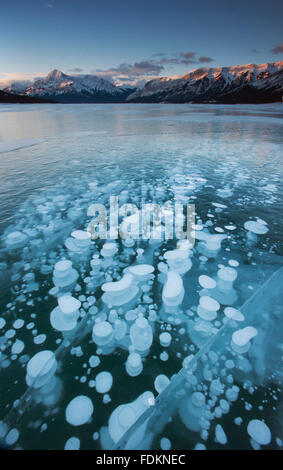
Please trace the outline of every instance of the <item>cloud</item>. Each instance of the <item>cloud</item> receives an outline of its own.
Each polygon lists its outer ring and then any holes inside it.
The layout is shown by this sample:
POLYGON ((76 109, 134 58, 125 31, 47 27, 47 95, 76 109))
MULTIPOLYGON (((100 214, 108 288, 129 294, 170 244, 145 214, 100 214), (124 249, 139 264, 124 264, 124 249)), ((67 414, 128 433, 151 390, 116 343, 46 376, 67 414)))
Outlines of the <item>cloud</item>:
POLYGON ((156 57, 162 57, 157 63, 161 65, 176 65, 181 64, 186 65, 198 63, 195 57, 197 53, 190 51, 188 52, 179 52, 172 55, 175 57, 166 57, 166 54, 163 53, 155 54, 156 57))
POLYGON ((74 69, 70 69, 67 71, 74 73, 79 73, 83 72, 83 69, 79 68, 72 68, 74 69))
POLYGON ((177 65, 181 64, 185 65, 196 64, 197 62, 196 60, 188 59, 182 59, 174 57, 172 58, 166 58, 162 59, 158 62, 159 64, 170 65, 177 65))
POLYGON ((179 61, 180 64, 187 65, 193 64, 197 63, 196 56, 196 52, 190 51, 186 51, 188 52, 179 52, 178 56, 179 55, 181 59, 179 61))
POLYGON ((178 65, 176 64, 187 65, 201 63, 208 63, 213 61, 214 60, 210 57, 206 56, 201 56, 198 58, 196 57, 197 53, 192 51, 187 51, 189 52, 181 52, 177 53, 175 57, 167 58, 163 58, 158 61, 159 64, 170 65, 178 65))
POLYGON ((198 62, 201 63, 209 63, 214 61, 215 60, 210 57, 206 56, 201 56, 200 58, 199 56, 198 62))
POLYGON ((16 82, 16 83, 20 88, 26 86, 28 86, 35 80, 33 79, 38 78, 43 76, 46 74, 42 74, 16 73, 8 72, 6 73, 1 73, 0 76, 0 89, 3 89, 11 85, 11 84, 16 82))
POLYGON ((131 73, 141 75, 139 74, 146 75, 150 75, 155 73, 158 74, 165 68, 160 64, 155 63, 152 61, 142 61, 137 63, 136 63, 132 66, 130 68, 131 73))
POLYGON ((185 59, 192 60, 194 60, 196 55, 196 53, 191 51, 189 52, 180 52, 179 55, 185 59))
POLYGON ((154 59, 147 60, 136 62, 133 64, 123 63, 116 67, 113 67, 105 70, 101 69, 92 70, 91 73, 119 85, 127 83, 133 85, 140 84, 157 77, 164 72, 166 66, 187 65, 213 62, 212 58, 204 55, 199 57, 197 53, 193 51, 180 51, 169 56, 168 54, 161 52, 153 54, 154 59))
POLYGON ((281 44, 276 46, 272 49, 271 50, 272 53, 275 54, 283 53, 283 41, 281 44))
POLYGON ((173 58, 168 58, 160 59, 158 62, 158 64, 171 65, 183 63, 184 62, 179 60, 181 59, 175 57, 173 58))
POLYGON ((91 71, 92 73, 102 78, 104 78, 116 83, 127 81, 128 83, 135 82, 138 80, 150 79, 154 77, 159 75, 164 70, 164 66, 162 64, 152 60, 146 60, 144 61, 136 62, 133 64, 121 63, 118 67, 114 67, 106 70, 99 69, 91 71))
POLYGON ((145 79, 141 79, 143 80, 137 80, 134 85, 138 88, 144 88, 142 87, 146 84, 147 80, 145 79))
POLYGON ((151 56, 154 57, 162 57, 166 56, 166 53, 162 52, 158 52, 160 53, 155 53, 151 56))
POLYGON ((13 89, 16 91, 18 90, 20 91, 30 86, 33 82, 34 81, 22 80, 1 80, 0 78, 0 90, 2 90, 8 88, 13 85, 13 89))
POLYGON ((185 65, 196 64, 197 62, 197 61, 189 59, 184 59, 180 61, 180 63, 185 65))

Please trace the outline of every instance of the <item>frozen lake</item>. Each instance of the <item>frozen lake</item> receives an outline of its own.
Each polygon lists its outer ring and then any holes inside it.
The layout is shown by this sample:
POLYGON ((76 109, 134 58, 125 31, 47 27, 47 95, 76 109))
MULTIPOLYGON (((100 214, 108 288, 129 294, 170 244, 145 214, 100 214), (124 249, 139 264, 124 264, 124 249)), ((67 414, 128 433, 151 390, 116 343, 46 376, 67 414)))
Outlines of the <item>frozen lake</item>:
MULTIPOLYGON (((6 445, 27 449, 63 449, 65 445, 87 449, 110 448, 136 420, 129 411, 110 425, 109 417, 118 406, 131 402, 147 391, 147 405, 139 405, 144 412, 164 386, 155 384, 157 376, 164 375, 169 379, 183 367, 185 358, 200 351, 207 339, 223 326, 227 307, 239 308, 282 266, 283 254, 282 145, 283 103, 261 105, 91 105, 0 105, 0 373, 2 393, 0 408, 0 435, 6 436, 6 445), (184 289, 183 299, 169 314, 164 306, 167 266, 165 253, 176 249, 176 240, 151 244, 142 240, 127 247, 117 240, 117 251, 105 264, 105 257, 98 257, 104 242, 99 241, 80 251, 67 243, 73 231, 86 230, 89 221, 87 210, 91 203, 101 202, 107 206, 110 196, 120 196, 122 203, 140 204, 144 202, 194 204, 199 232, 224 235, 222 245, 211 253, 201 238, 188 255, 193 265, 177 276, 184 289), (117 281, 124 275, 123 270, 141 262, 153 267, 152 273, 130 287, 137 290, 137 295, 118 307, 101 299, 104 283, 117 281), (153 335, 151 347, 141 357, 144 370, 132 376, 125 367, 129 352, 137 351, 129 331, 138 316, 145 317, 153 335), (49 319, 61 296, 67 294, 79 300, 78 315, 68 333, 49 319), (33 385, 35 364, 27 370, 27 362, 37 353, 46 349, 55 353, 50 369, 50 389, 33 385), (194 329, 200 298, 211 296, 219 305, 215 318, 206 322, 207 331, 200 340, 194 329), (77 275, 66 290, 54 281, 54 265, 61 260, 71 260, 77 275), (115 333, 105 351, 92 331, 93 324, 107 322, 114 331, 121 320, 125 328, 124 336, 115 333), (82 395, 88 397, 93 405, 93 411, 87 402, 81 405, 87 421, 76 426, 76 407, 70 418, 65 412, 72 399, 82 395), (224 295, 220 287, 213 285, 222 277, 217 274, 224 266, 237 273, 232 290, 224 295), (97 373, 110 372, 114 383, 104 392, 99 391, 97 373), (259 224, 261 233, 253 234, 243 227, 249 219, 259 224), (171 344, 166 346, 158 339, 162 331, 171 334, 171 344), (19 231, 18 243, 8 236, 19 231), (210 280, 199 281, 199 276, 207 276, 210 280)), ((270 331, 275 331, 273 338, 278 347, 282 341, 276 327, 282 316, 277 279, 264 292, 276 314, 270 325, 265 312, 264 332, 249 358, 248 351, 230 348, 232 329, 227 334, 229 345, 216 342, 217 365, 204 372, 198 363, 197 383, 190 382, 193 392, 200 394, 197 414, 183 399, 179 409, 170 409, 171 422, 153 430, 152 442, 143 443, 142 430, 138 429, 139 438, 131 445, 158 448, 193 449, 197 443, 210 449, 255 448, 262 444, 275 449, 280 447, 281 393, 279 353, 271 342, 270 331), (267 424, 273 437, 265 443, 258 441, 269 433, 259 424, 253 437, 254 419, 267 424), (262 347, 270 356, 263 371, 257 365, 262 347), (226 387, 239 387, 239 400, 228 399, 226 387), (210 383, 218 378, 224 383, 221 393, 210 391, 210 383), (238 365, 242 358, 246 359, 244 369, 238 365)), ((237 327, 255 327, 258 339, 260 328, 253 320, 237 327)), ((250 319, 254 319, 254 307, 245 308, 250 319)), ((109 376, 101 376, 102 385, 108 385, 109 376)))

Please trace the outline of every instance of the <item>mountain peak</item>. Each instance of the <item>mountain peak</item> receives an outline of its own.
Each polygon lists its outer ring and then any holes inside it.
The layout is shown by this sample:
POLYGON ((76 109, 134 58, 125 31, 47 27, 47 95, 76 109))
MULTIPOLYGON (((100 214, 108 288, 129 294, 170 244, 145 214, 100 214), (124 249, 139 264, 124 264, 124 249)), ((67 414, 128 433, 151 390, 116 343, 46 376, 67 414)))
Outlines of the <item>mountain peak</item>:
POLYGON ((59 70, 57 69, 55 69, 50 72, 49 73, 47 76, 48 79, 56 80, 61 79, 64 74, 59 70))

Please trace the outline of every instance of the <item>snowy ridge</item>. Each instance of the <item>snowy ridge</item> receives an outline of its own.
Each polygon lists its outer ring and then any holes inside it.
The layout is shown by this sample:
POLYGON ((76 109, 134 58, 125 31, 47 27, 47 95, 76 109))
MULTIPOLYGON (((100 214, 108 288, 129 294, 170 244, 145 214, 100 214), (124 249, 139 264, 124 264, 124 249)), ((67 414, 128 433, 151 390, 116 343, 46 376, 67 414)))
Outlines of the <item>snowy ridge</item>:
POLYGON ((72 92, 82 93, 84 91, 90 92, 99 91, 106 92, 110 94, 121 93, 121 90, 117 89, 113 84, 108 81, 92 75, 72 76, 67 75, 60 71, 55 69, 47 75, 47 77, 42 79, 36 80, 35 83, 26 89, 26 95, 39 96, 43 95, 47 92, 51 94, 60 94, 72 92))
POLYGON ((149 81, 145 85, 143 89, 136 91, 129 96, 127 100, 133 102, 220 102, 224 103, 243 102, 264 102, 281 101, 282 96, 283 74, 283 61, 272 63, 239 65, 230 67, 220 67, 212 68, 206 67, 193 70, 179 78, 175 78, 163 77, 149 81))
POLYGON ((17 82, 13 82, 5 91, 12 93, 19 93, 27 96, 54 99, 55 101, 72 102, 92 102, 115 101, 124 101, 126 96, 133 90, 117 87, 109 81, 98 77, 94 75, 80 75, 74 76, 65 74, 59 70, 55 69, 49 73, 46 77, 35 80, 34 83, 28 86, 23 85, 21 88, 17 82))

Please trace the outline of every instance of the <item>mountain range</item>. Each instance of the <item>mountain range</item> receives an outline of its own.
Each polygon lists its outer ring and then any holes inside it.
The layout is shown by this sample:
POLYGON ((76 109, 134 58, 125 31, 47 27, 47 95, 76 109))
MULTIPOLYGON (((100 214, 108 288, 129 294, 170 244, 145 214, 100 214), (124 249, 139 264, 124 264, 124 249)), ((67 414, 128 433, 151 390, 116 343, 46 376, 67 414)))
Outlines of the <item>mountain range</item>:
POLYGON ((10 83, 12 84, 4 89, 5 92, 25 96, 36 98, 46 99, 62 103, 87 103, 124 102, 129 94, 133 92, 133 87, 120 87, 116 86, 109 81, 93 75, 76 75, 74 76, 65 74, 59 70, 55 69, 49 73, 46 77, 35 80, 31 85, 21 87, 18 81, 10 83))
POLYGON ((212 68, 206 67, 193 70, 181 77, 173 78, 161 77, 147 82, 141 90, 137 90, 128 96, 127 102, 148 103, 164 102, 171 103, 225 103, 229 104, 238 103, 260 103, 281 101, 283 92, 283 61, 279 62, 273 63, 239 65, 231 67, 222 67, 212 68))
POLYGON ((174 78, 162 77, 154 79, 146 83, 142 89, 135 88, 128 86, 123 87, 117 86, 105 79, 92 75, 68 75, 56 69, 50 72, 46 77, 37 79, 31 84, 14 81, 0 93, 0 102, 43 102, 50 101, 62 103, 121 103, 125 102, 136 103, 157 103, 162 102, 177 103, 263 103, 281 101, 283 92, 283 61, 272 63, 239 65, 230 67, 218 67, 214 68, 204 67, 193 70, 181 77, 174 78))

